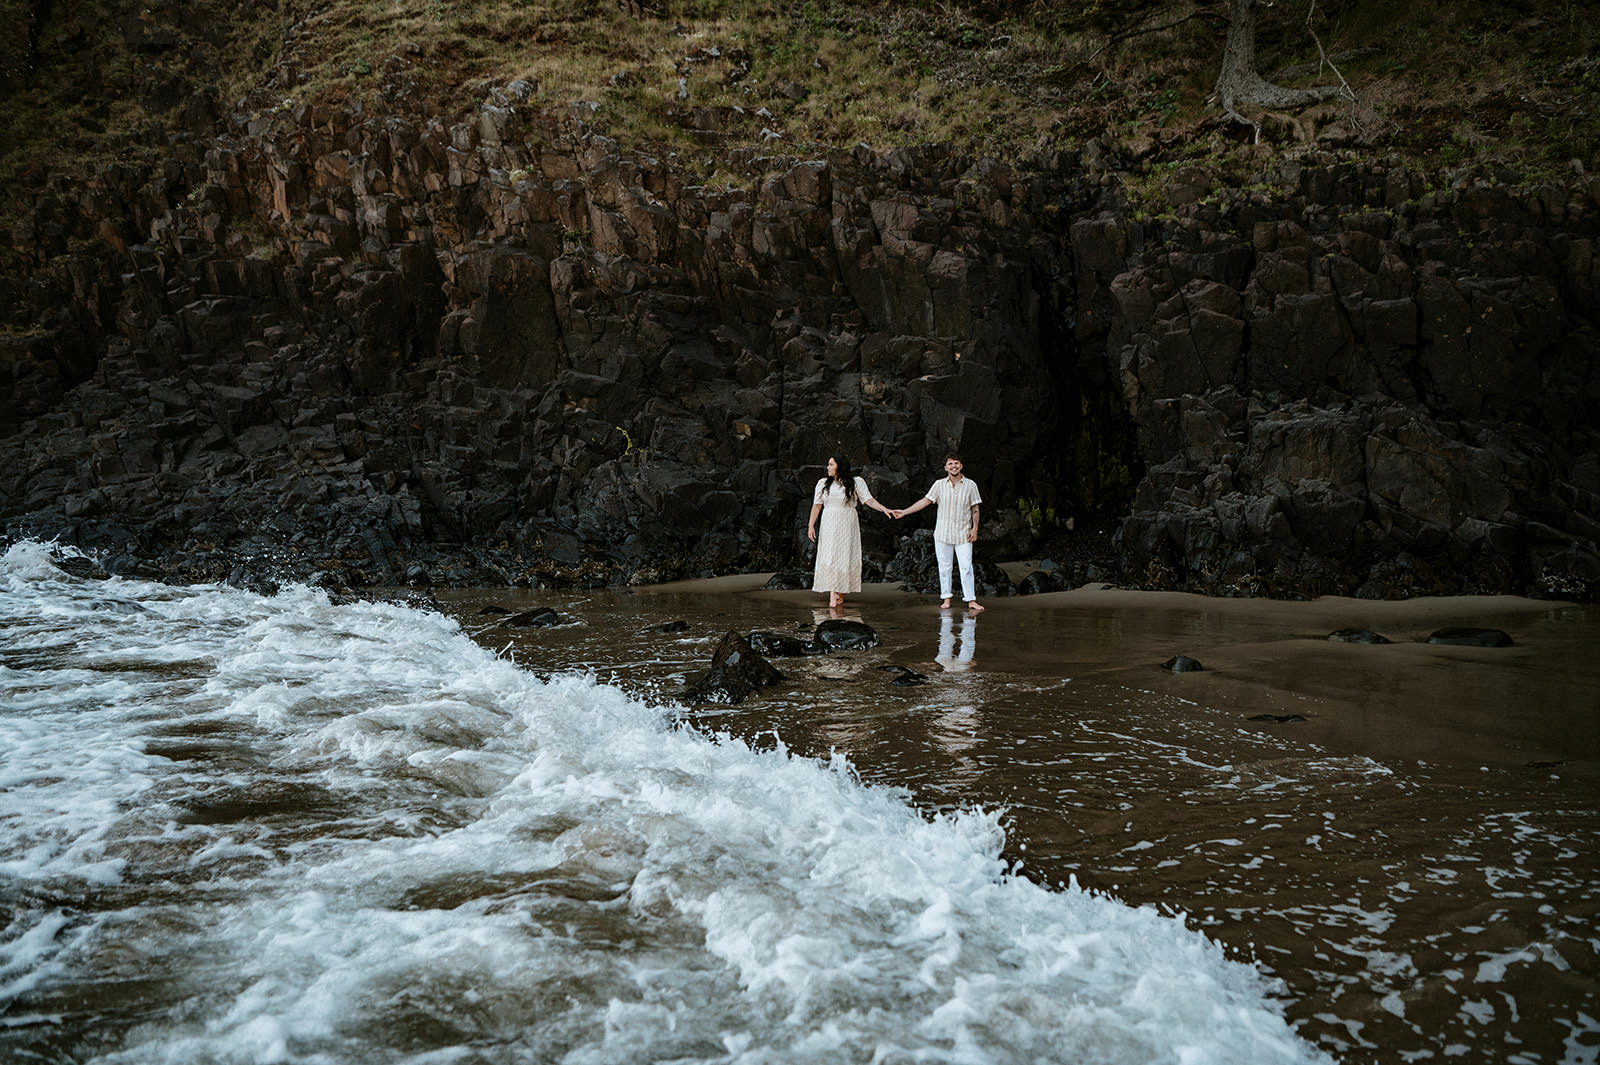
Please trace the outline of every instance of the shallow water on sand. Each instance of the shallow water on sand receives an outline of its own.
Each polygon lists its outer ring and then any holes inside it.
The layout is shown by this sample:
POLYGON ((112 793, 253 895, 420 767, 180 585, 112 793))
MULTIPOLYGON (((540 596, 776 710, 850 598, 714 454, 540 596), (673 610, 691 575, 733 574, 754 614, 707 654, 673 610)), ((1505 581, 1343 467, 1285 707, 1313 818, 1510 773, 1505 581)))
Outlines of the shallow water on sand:
MULTIPOLYGON (((1287 1014, 1301 1036, 1347 1062, 1589 1063, 1600 1057, 1600 623, 1592 608, 1517 600, 1464 598, 1403 604, 1230 602, 1128 593, 999 600, 975 620, 896 593, 870 591, 842 613, 878 628, 883 643, 869 651, 775 661, 788 681, 738 706, 701 706, 684 714, 697 728, 821 758, 842 752, 866 780, 904 787, 923 810, 1002 809, 1006 858, 1045 886, 1077 885, 1172 915, 1283 981, 1287 1014), (1496 650, 1426 645, 1427 633, 1449 625, 1489 625, 1510 631, 1517 644, 1496 650), (1328 632, 1350 626, 1380 629, 1395 643, 1383 647, 1328 642, 1328 632), (1179 652, 1203 660, 1205 673, 1170 674, 1159 663, 1179 652), (894 665, 924 674, 925 684, 897 686, 894 665)), ((651 699, 664 699, 704 667, 724 631, 771 630, 803 636, 826 615, 806 593, 768 593, 752 578, 635 591, 453 594, 447 608, 477 640, 538 671, 586 670, 651 699), (554 606, 565 623, 538 631, 510 629, 483 607, 521 608, 554 606), (677 618, 689 628, 668 635, 645 630, 677 618)))

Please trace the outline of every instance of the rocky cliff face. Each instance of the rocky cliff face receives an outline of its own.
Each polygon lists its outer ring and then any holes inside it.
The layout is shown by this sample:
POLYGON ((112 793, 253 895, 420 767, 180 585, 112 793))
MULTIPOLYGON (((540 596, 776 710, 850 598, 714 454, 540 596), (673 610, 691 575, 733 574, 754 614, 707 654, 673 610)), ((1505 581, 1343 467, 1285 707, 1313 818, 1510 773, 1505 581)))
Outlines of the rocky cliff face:
MULTIPOLYGON (((1201 175, 1177 174, 1157 190, 1170 209, 1149 218, 1104 168, 1064 159, 1027 174, 934 149, 879 155, 864 148, 813 159, 734 153, 723 162, 734 184, 693 185, 675 160, 627 152, 568 117, 533 114, 517 83, 491 89, 472 114, 433 117, 415 100, 378 115, 315 105, 236 118, 214 142, 182 140, 165 168, 25 187, 27 222, 12 231, 3 284, 13 328, 0 339, 0 502, 9 535, 55 535, 101 549, 114 567, 157 556, 183 576, 337 572, 350 581, 591 582, 782 566, 799 557, 812 484, 830 452, 846 451, 890 503, 915 499, 955 447, 986 494, 990 558, 1034 548, 1027 516, 1116 520, 1129 583, 1225 592, 1402 594, 1473 589, 1591 595, 1600 576, 1600 377, 1595 373, 1597 183, 1515 191, 1484 179, 1430 193, 1416 176, 1377 167, 1276 165, 1251 190, 1205 188, 1201 175)), ((867 521, 868 553, 890 558, 897 529, 867 521)))

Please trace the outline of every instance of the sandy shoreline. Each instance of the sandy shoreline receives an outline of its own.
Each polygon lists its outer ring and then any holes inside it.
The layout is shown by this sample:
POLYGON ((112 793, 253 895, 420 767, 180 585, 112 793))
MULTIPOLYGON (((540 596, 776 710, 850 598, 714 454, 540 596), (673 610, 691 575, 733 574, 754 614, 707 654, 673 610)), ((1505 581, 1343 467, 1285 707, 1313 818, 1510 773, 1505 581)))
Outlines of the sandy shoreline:
MULTIPOLYGON (((1185 593, 1136 591, 1105 586, 990 600, 977 622, 981 668, 1010 672, 1064 669, 1073 676, 1115 679, 1241 714, 1300 715, 1306 721, 1252 723, 1252 727, 1294 730, 1294 737, 1343 754, 1469 766, 1520 767, 1600 779, 1600 615, 1592 606, 1512 597, 1471 596, 1382 601, 1329 597, 1308 601, 1212 598, 1185 593), (1503 649, 1428 645, 1431 632, 1453 626, 1500 628, 1516 643, 1503 649), (1371 629, 1393 641, 1387 645, 1346 644, 1326 637, 1344 628, 1371 629), (1175 653, 1199 659, 1207 671, 1175 675, 1158 667, 1175 653)), ((729 596, 815 611, 822 597, 809 591, 768 591, 768 572, 632 588, 639 597, 669 599, 682 606, 729 596)), ((935 626, 940 613, 937 601, 882 582, 849 597, 845 612, 878 626, 935 626)))

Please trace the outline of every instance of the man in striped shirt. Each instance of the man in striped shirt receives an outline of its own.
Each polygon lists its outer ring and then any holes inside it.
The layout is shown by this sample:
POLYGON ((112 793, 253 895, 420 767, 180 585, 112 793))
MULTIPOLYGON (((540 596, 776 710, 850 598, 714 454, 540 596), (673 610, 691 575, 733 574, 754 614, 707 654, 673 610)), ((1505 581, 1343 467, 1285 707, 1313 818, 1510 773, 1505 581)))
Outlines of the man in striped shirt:
POLYGON ((976 599, 976 585, 972 557, 972 546, 978 535, 981 496, 975 483, 962 475, 963 464, 958 454, 948 453, 944 465, 947 477, 935 482, 922 499, 908 507, 892 512, 894 517, 899 518, 920 510, 931 504, 937 504, 934 540, 942 596, 941 609, 949 609, 952 593, 952 564, 958 563, 964 596, 970 612, 975 614, 985 609, 976 599))

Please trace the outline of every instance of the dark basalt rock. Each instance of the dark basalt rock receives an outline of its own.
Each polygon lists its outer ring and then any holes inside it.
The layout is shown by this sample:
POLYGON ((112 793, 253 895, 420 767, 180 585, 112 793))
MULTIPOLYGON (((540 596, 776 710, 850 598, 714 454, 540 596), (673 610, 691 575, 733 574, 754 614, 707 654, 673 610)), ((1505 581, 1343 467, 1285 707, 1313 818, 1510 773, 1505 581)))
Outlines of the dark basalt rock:
POLYGON ((1303 722, 1307 720, 1304 716, 1292 713, 1279 715, 1269 714, 1251 715, 1247 720, 1259 722, 1292 723, 1303 722))
POLYGON ((640 631, 645 633, 664 634, 669 634, 683 632, 689 629, 688 623, 682 619, 678 619, 646 627, 640 631))
POLYGON ((1490 648, 1512 646, 1514 641, 1507 633, 1500 629, 1465 627, 1453 627, 1437 630, 1426 639, 1428 644, 1490 648))
POLYGON ((102 580, 108 579, 110 575, 97 563, 92 559, 82 556, 62 556, 51 559, 57 568, 70 575, 81 579, 102 580))
POLYGON ((768 590, 783 590, 787 591, 804 590, 810 590, 813 582, 813 575, 800 571, 775 572, 764 587, 768 590))
POLYGON ((1183 655, 1178 655, 1168 659, 1162 664, 1162 668, 1175 672, 1193 672, 1204 671, 1205 667, 1197 660, 1183 655))
POLYGON ((412 589, 399 589, 384 592, 380 594, 372 593, 363 593, 360 598, 372 602, 394 603, 425 612, 443 612, 441 604, 430 592, 412 589))
POLYGON ((784 676, 753 649, 741 635, 730 630, 722 639, 713 655, 711 668, 691 679, 679 696, 690 703, 711 702, 738 704, 759 689, 783 682, 784 676))
POLYGON ((500 606, 490 604, 483 607, 475 613, 479 616, 506 616, 515 613, 511 610, 500 606))
POLYGON ((799 657, 817 653, 815 645, 791 636, 768 631, 756 631, 748 634, 746 638, 752 648, 762 655, 777 657, 799 657))
MULTIPOLYGON (((1600 229, 1600 188, 1588 174, 1535 185, 1473 176, 1424 195, 1428 177, 1376 162, 1266 161, 1250 202, 1178 204, 1164 220, 1136 219, 1116 192, 1066 156, 990 179, 947 151, 849 149, 810 159, 738 152, 716 159, 750 194, 705 186, 670 160, 632 153, 568 115, 486 103, 457 105, 410 83, 375 105, 308 104, 265 121, 194 106, 158 162, 8 184, 0 285, 14 332, 0 341, 0 536, 54 539, 112 557, 155 559, 171 580, 220 580, 247 549, 278 560, 280 581, 337 569, 345 586, 589 587, 779 569, 768 588, 807 589, 805 522, 823 439, 859 458, 875 494, 903 506, 935 479, 943 449, 958 448, 984 495, 979 596, 1013 590, 995 563, 1042 547, 1025 498, 1115 528, 1115 558, 1071 568, 1071 579, 1232 595, 1400 597, 1498 591, 1586 600, 1600 593, 1600 426, 1592 367, 1600 360, 1600 312, 1590 250, 1600 229)), ((935 594, 928 513, 900 523, 863 513, 864 576, 935 594)))
POLYGON ((226 580, 227 585, 267 597, 274 597, 280 592, 280 583, 272 578, 251 568, 241 564, 233 567, 226 580))
POLYGON ((815 631, 815 647, 824 652, 859 650, 867 649, 878 644, 879 637, 876 631, 864 623, 847 619, 829 619, 819 624, 815 631))
POLYGON ((903 665, 895 664, 890 664, 877 667, 881 671, 897 674, 889 683, 893 686, 916 686, 926 683, 928 678, 923 674, 903 665))
POLYGON ((551 608, 546 607, 535 610, 517 613, 504 618, 500 623, 505 626, 519 628, 532 628, 547 627, 560 624, 562 619, 558 612, 551 608))
MULTIPOLYGON (((940 589, 931 529, 922 529, 910 536, 901 538, 898 551, 884 569, 885 578, 902 580, 901 590, 922 595, 937 595, 940 589)), ((1008 597, 1019 593, 1009 575, 993 560, 980 557, 974 559, 974 578, 979 598, 1008 597)), ((962 595, 959 573, 952 573, 953 591, 956 596, 962 595)))
POLYGON ((1070 590, 1071 586, 1067 580, 1055 571, 1036 570, 1025 575, 1016 586, 1016 594, 1021 595, 1037 594, 1070 590))
POLYGON ((1359 644, 1382 645, 1392 643, 1389 639, 1373 631, 1362 629, 1347 628, 1334 631, 1327 636, 1328 640, 1332 641, 1359 644))

